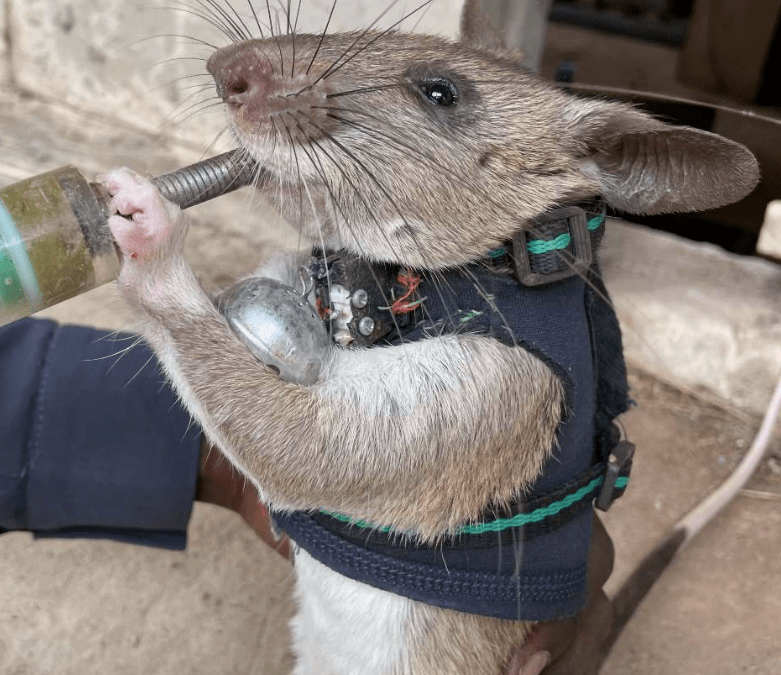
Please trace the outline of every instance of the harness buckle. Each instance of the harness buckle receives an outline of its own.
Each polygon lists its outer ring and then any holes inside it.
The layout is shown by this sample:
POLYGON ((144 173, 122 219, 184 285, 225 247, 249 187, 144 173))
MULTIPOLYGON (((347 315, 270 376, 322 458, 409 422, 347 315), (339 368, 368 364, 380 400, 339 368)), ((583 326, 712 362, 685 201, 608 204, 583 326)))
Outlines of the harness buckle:
POLYGON ((537 286, 568 278, 575 275, 582 276, 588 272, 593 260, 593 256, 587 218, 584 209, 574 206, 557 209, 534 219, 534 225, 544 230, 547 224, 561 223, 561 232, 557 238, 568 236, 570 241, 558 246, 556 241, 549 241, 538 239, 529 240, 530 232, 524 229, 512 235, 512 248, 516 272, 519 282, 526 286, 537 286), (554 256, 546 262, 550 265, 552 259, 555 269, 549 272, 533 271, 531 256, 550 255, 554 256), (535 245, 544 250, 534 251, 535 245))
POLYGON ((595 502, 595 507, 603 511, 607 511, 616 499, 616 492, 619 487, 617 483, 620 477, 621 473, 627 472, 631 465, 635 450, 635 445, 628 441, 622 440, 615 445, 609 456, 600 493, 595 502))

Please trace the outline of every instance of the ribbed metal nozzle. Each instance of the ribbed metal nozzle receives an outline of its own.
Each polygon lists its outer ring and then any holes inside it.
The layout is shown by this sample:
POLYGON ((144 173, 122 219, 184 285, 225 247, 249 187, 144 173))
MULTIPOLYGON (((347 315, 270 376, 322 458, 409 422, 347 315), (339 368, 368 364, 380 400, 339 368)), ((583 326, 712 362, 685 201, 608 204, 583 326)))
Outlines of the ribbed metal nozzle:
POLYGON ((156 177, 152 180, 165 198, 185 209, 252 184, 256 182, 262 171, 255 161, 242 150, 237 149, 182 168, 170 173, 156 177))

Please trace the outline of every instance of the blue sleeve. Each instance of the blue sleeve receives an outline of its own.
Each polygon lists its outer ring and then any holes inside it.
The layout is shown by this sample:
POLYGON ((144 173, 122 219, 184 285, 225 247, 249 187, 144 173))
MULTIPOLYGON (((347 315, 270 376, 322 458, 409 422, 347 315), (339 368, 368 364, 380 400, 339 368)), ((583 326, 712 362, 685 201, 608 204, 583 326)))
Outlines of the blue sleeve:
POLYGON ((200 454, 200 435, 164 380, 150 351, 141 344, 119 354, 134 343, 132 337, 75 326, 60 326, 48 320, 25 319, 0 328, 0 531, 29 530, 37 536, 108 538, 174 549, 184 548, 187 525, 195 496, 200 454))

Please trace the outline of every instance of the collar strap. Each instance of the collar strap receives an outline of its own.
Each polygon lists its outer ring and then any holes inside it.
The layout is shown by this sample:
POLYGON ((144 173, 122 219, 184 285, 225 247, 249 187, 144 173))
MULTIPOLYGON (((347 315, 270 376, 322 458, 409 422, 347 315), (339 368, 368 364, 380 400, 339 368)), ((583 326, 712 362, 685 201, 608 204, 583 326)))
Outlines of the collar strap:
MULTIPOLYGON (((507 514, 480 522, 461 526, 449 541, 437 543, 437 548, 448 547, 482 547, 496 544, 497 533, 511 542, 516 541, 520 530, 524 540, 529 540, 559 529, 573 520, 593 502, 597 508, 607 511, 614 501, 624 493, 628 485, 635 445, 624 440, 616 443, 607 460, 596 463, 564 485, 532 499, 517 502, 507 514)), ((339 531, 341 535, 361 543, 385 544, 406 534, 387 527, 380 527, 367 521, 357 520, 343 514, 325 511, 313 514, 314 519, 331 530, 339 531)))
POLYGON ((531 225, 516 233, 505 247, 491 251, 488 256, 497 263, 506 256, 511 257, 519 281, 526 286, 537 286, 554 282, 576 275, 583 276, 587 273, 595 258, 594 254, 602 238, 606 214, 606 206, 602 199, 591 203, 574 205, 556 209, 533 220, 531 225))

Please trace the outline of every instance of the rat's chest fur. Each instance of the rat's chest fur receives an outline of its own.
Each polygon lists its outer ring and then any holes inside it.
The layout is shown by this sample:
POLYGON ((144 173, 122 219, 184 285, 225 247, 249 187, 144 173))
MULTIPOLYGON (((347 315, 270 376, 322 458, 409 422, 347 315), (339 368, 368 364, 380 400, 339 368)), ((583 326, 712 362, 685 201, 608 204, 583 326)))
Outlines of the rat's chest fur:
POLYGON ((301 550, 295 557, 297 614, 291 625, 295 651, 297 655, 296 675, 357 675, 367 673, 407 673, 411 655, 408 644, 422 641, 411 620, 415 612, 414 602, 405 598, 378 590, 351 580, 325 567, 301 550))
POLYGON ((361 675, 368 673, 395 675, 456 675, 460 674, 497 675, 506 662, 513 647, 521 644, 529 628, 529 623, 506 621, 435 608, 348 579, 323 566, 303 551, 296 555, 298 612, 292 623, 294 646, 297 656, 296 675, 361 675))

